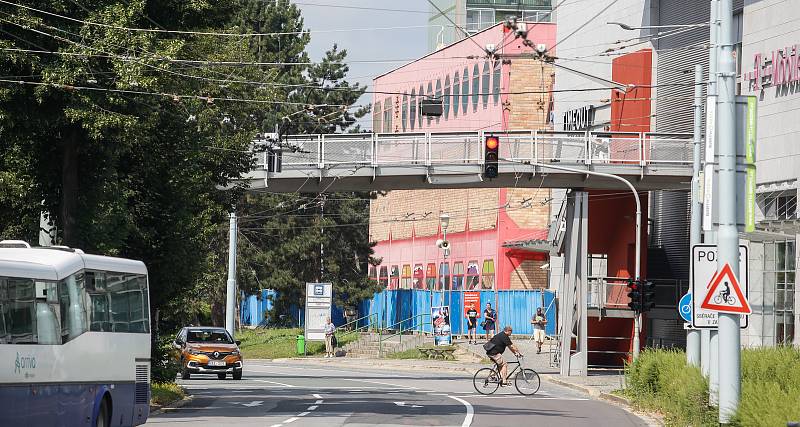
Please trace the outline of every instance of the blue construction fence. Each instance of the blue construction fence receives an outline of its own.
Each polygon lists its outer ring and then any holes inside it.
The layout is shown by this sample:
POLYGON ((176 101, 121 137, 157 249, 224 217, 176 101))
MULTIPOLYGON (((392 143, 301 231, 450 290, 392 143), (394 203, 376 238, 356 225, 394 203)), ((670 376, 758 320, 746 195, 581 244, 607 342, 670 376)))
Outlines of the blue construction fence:
MULTIPOLYGON (((451 329, 453 335, 467 335, 467 327, 463 302, 463 291, 395 290, 386 290, 376 294, 372 299, 363 301, 359 307, 360 316, 372 315, 371 323, 377 321, 379 326, 388 327, 392 329, 414 330, 432 333, 430 321, 431 306, 449 305, 451 329)), ((548 335, 556 335, 556 319, 557 313, 555 293, 548 290, 500 290, 498 291, 480 291, 480 304, 481 320, 487 301, 497 312, 497 327, 501 328, 506 325, 512 325, 515 335, 533 335, 533 327, 530 321, 537 308, 542 307, 548 321, 545 330, 548 335)), ((479 325, 478 333, 483 332, 479 325)))
MULTIPOLYGON (((463 299, 463 291, 395 290, 385 290, 374 295, 372 299, 362 301, 358 308, 358 316, 365 318, 357 326, 386 327, 397 330, 413 330, 432 333, 430 321, 431 306, 449 305, 451 329, 453 335, 467 335, 467 329, 463 299)), ((557 314, 555 292, 547 290, 500 290, 498 291, 480 291, 480 308, 481 316, 487 302, 498 312, 497 322, 498 328, 510 324, 514 330, 514 334, 529 335, 534 332, 530 321, 537 308, 542 307, 548 322, 545 329, 548 335, 556 335, 556 318, 557 314)), ((240 321, 243 326, 257 326, 264 323, 265 315, 272 307, 272 298, 277 293, 272 290, 262 290, 259 294, 243 297, 240 308, 240 321)), ((304 312, 303 307, 292 307, 287 315, 293 319, 293 323, 302 327, 304 312)), ((337 327, 346 323, 343 310, 335 305, 332 310, 332 321, 337 327)))

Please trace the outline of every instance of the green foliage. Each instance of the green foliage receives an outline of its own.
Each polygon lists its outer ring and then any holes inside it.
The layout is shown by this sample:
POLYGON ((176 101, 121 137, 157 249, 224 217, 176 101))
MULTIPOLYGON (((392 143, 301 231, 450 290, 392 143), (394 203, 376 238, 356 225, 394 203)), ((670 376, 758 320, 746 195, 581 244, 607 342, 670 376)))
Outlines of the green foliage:
MULTIPOLYGON (((687 366, 685 353, 671 350, 647 350, 642 352, 638 360, 626 368, 627 387, 623 394, 643 409, 659 411, 664 414, 668 425, 681 426, 718 426, 718 409, 708 406, 708 384, 697 367, 687 366)), ((780 426, 800 418, 800 351, 791 347, 748 349, 742 350, 742 391, 739 409, 731 425, 752 426, 780 426)))
POLYGON ((800 350, 792 347, 778 347, 776 348, 748 349, 742 352, 742 383, 741 400, 735 421, 737 425, 748 426, 782 426, 791 421, 800 421, 800 350))
POLYGON ((185 390, 173 382, 169 383, 151 383, 151 405, 164 406, 184 398, 186 394, 185 390))
POLYGON ((647 349, 641 353, 637 361, 626 368, 627 387, 624 394, 642 409, 653 410, 663 413, 668 425, 679 426, 706 426, 719 425, 716 421, 716 413, 708 408, 708 385, 698 368, 687 366, 685 353, 670 350, 647 349))
POLYGON ((177 375, 181 368, 180 364, 175 355, 175 350, 172 346, 173 336, 153 337, 151 353, 151 382, 156 383, 174 383, 177 375))

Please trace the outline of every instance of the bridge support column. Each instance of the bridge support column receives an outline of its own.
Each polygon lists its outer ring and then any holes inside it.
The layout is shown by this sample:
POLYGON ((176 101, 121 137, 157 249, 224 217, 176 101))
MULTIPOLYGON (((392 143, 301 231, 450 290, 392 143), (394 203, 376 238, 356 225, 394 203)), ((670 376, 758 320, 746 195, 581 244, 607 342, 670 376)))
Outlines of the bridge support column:
POLYGON ((566 376, 587 376, 588 349, 587 310, 588 222, 588 193, 584 191, 571 191, 567 198, 567 206, 564 263, 564 280, 561 294, 560 325, 561 353, 560 364, 560 374, 566 376), (576 343, 573 351, 573 339, 576 343))

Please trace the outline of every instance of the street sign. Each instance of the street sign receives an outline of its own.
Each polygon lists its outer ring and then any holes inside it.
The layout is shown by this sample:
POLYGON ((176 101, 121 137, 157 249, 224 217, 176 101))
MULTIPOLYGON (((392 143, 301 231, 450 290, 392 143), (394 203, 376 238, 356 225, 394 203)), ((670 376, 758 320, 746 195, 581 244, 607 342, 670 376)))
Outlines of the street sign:
MULTIPOLYGON (((738 306, 743 299, 746 304, 748 292, 748 283, 747 246, 739 245, 739 266, 738 283, 742 297, 736 296, 735 291, 731 288, 731 294, 734 299, 730 298, 727 292, 720 293, 717 289, 719 285, 714 286, 715 281, 720 278, 720 284, 727 277, 733 277, 732 271, 729 267, 727 274, 723 268, 718 278, 717 263, 717 245, 698 244, 692 246, 691 282, 692 308, 691 324, 696 328, 714 329, 718 328, 718 309, 703 308, 704 302, 708 299, 712 305, 717 301, 730 307, 738 306), (711 290, 712 286, 716 290, 716 294, 711 290)), ((740 328, 746 328, 748 323, 748 316, 743 314, 740 320, 740 328)))
POLYGON ((305 329, 304 333, 306 341, 325 340, 325 334, 324 330, 327 320, 331 316, 332 298, 332 283, 306 283, 305 318, 305 329))
POLYGON ((752 311, 747 300, 742 291, 740 285, 732 271, 731 265, 726 263, 721 271, 712 279, 705 298, 702 303, 701 308, 727 313, 740 314, 751 314, 752 311))
POLYGON ((678 305, 678 310, 680 315, 685 322, 691 322, 692 314, 692 294, 687 292, 681 299, 678 305))

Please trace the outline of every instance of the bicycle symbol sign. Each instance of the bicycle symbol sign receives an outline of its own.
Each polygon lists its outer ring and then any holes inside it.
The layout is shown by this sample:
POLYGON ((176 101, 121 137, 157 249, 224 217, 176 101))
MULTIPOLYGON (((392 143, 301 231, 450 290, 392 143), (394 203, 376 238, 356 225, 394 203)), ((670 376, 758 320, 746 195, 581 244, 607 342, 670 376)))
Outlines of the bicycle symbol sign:
MULTIPOLYGON (((718 322, 718 313, 736 313, 741 314, 740 326, 746 329, 750 310, 747 300, 748 290, 748 282, 747 249, 744 245, 739 247, 739 268, 738 274, 734 274, 729 264, 718 270, 716 245, 693 245, 692 250, 692 267, 690 291, 692 296, 690 316, 692 326, 696 328, 717 328, 718 322)), ((683 310, 683 304, 680 304, 679 311, 683 310)), ((681 312, 682 318, 685 313, 681 312)))

